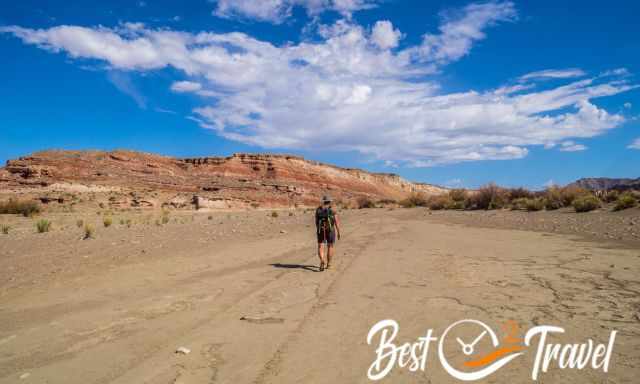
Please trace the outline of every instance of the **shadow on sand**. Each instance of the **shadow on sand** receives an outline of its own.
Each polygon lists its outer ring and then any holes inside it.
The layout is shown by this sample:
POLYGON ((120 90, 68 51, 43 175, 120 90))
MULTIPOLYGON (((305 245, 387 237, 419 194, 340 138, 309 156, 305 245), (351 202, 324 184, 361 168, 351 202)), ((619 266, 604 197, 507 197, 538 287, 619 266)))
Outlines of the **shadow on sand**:
POLYGON ((315 272, 319 272, 319 267, 317 266, 310 265, 292 264, 274 263, 269 265, 273 266, 275 268, 296 269, 303 269, 309 271, 315 272))

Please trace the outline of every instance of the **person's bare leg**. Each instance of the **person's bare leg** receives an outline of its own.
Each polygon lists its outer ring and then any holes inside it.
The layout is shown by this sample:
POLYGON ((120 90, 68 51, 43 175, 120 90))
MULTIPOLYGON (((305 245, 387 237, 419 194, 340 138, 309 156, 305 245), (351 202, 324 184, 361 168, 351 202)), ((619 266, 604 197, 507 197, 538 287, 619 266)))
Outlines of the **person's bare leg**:
POLYGON ((334 244, 328 244, 327 247, 328 247, 327 252, 327 264, 326 262, 327 268, 332 264, 332 260, 334 252, 334 244))
POLYGON ((323 245, 323 243, 318 243, 318 256, 320 260, 320 265, 323 266, 325 265, 323 245))

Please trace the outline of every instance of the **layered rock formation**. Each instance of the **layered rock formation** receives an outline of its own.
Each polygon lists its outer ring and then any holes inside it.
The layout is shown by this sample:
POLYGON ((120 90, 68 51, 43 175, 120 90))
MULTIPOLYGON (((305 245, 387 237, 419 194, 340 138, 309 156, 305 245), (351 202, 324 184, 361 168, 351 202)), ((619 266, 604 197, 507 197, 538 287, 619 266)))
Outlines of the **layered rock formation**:
POLYGON ((6 167, 0 169, 0 188, 5 192, 69 191, 76 192, 109 193, 109 205, 141 207, 164 205, 176 208, 192 207, 213 209, 302 206, 314 205, 324 193, 344 202, 352 202, 362 197, 399 200, 415 192, 431 195, 446 192, 443 188, 426 184, 413 183, 393 174, 370 173, 362 170, 343 168, 306 160, 298 156, 263 154, 237 154, 227 157, 214 157, 179 159, 151 154, 127 151, 104 152, 100 151, 47 151, 8 161, 6 167))

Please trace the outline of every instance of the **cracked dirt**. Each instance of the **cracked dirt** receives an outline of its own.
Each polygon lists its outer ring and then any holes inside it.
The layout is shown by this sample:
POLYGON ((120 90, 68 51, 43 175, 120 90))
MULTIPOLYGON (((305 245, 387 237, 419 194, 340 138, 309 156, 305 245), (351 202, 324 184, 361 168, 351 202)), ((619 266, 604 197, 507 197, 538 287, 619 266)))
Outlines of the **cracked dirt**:
MULTIPOLYGON (((41 236, 24 232, 17 238, 0 238, 0 260, 5 268, 0 293, 0 383, 339 383, 368 382, 366 371, 375 358, 374 347, 365 342, 370 327, 382 319, 395 319, 400 325, 398 343, 414 341, 432 327, 437 335, 455 321, 467 318, 479 319, 493 327, 500 336, 505 323, 514 322, 523 330, 542 324, 563 326, 567 333, 553 336, 554 342, 575 343, 587 341, 605 342, 611 330, 618 330, 609 372, 552 368, 538 380, 544 383, 636 383, 640 368, 640 250, 614 240, 593 242, 570 235, 457 225, 433 219, 421 209, 393 210, 378 209, 342 212, 344 232, 332 271, 317 272, 311 213, 300 212, 269 219, 266 212, 225 214, 213 219, 197 215, 182 223, 139 229, 114 228, 100 232, 95 240, 83 241, 62 231, 41 236), (208 242, 212 227, 222 233, 208 242), (188 355, 175 353, 182 346, 192 350, 188 355)), ((442 383, 455 382, 440 366, 433 346, 424 371, 414 372, 396 367, 382 382, 442 383)), ((529 351, 483 381, 489 383, 529 382, 534 351, 529 351)), ((472 339, 474 330, 463 330, 460 337, 472 339)))

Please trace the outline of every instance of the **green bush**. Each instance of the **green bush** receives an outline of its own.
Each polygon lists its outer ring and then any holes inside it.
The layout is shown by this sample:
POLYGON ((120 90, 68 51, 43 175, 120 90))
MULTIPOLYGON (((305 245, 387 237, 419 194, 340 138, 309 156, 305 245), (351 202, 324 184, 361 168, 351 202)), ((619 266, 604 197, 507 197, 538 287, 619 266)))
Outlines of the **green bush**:
POLYGON ((112 218, 110 217, 104 217, 103 222, 104 227, 106 228, 111 226, 113 222, 112 218))
POLYGON ((83 239, 85 240, 89 239, 94 238, 95 232, 95 230, 93 226, 89 224, 86 224, 84 227, 84 235, 83 239))
POLYGON ((405 208, 420 207, 424 207, 428 206, 428 199, 424 194, 420 193, 413 193, 413 194, 399 202, 400 205, 405 208))
POLYGON ((45 219, 42 219, 37 222, 36 223, 36 228, 38 233, 42 233, 49 232, 51 226, 51 222, 50 221, 45 219))
POLYGON ((576 198, 571 202, 576 212, 588 212, 596 209, 600 207, 600 200, 592 195, 585 195, 576 198))
POLYGON ((624 192, 626 193, 621 194, 616 201, 614 208, 614 211, 618 211, 634 207, 636 206, 638 202, 634 195, 628 192, 624 192))
POLYGON ((561 189, 555 186, 547 188, 545 192, 544 197, 545 208, 548 210, 555 210, 561 208, 565 206, 563 200, 561 189))
POLYGON ((526 199, 525 200, 525 206, 526 210, 530 212, 543 210, 545 206, 545 201, 541 198, 528 198, 526 199))
POLYGON ((0 202, 0 214, 21 214, 26 217, 30 217, 40 212, 40 206, 36 202, 32 201, 19 201, 11 199, 5 202, 0 202))
POLYGON ((514 210, 524 210, 527 208, 527 204, 528 198, 520 197, 522 198, 517 198, 512 200, 511 203, 511 209, 514 210))
POLYGON ((467 191, 464 189, 453 189, 449 191, 449 198, 454 202, 463 202, 467 199, 468 195, 467 191))

